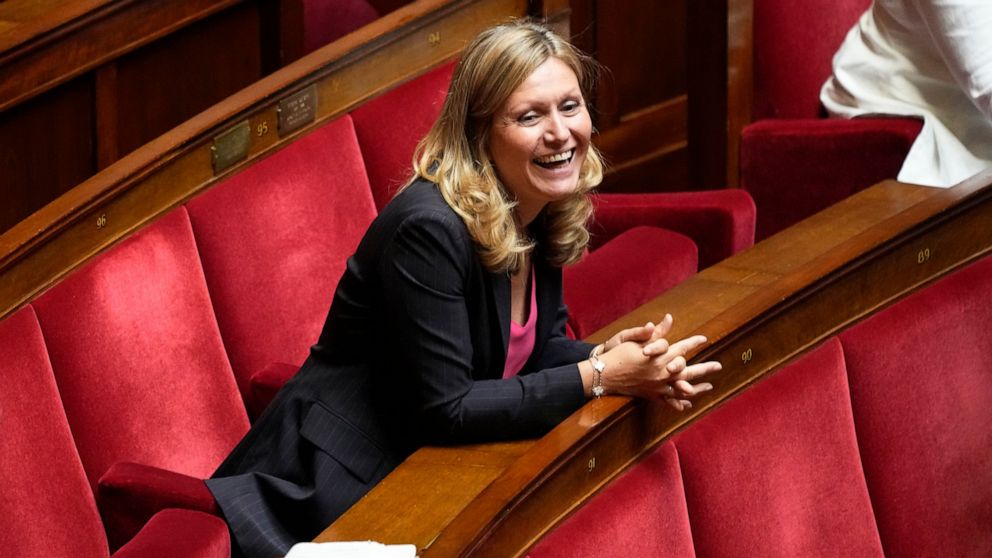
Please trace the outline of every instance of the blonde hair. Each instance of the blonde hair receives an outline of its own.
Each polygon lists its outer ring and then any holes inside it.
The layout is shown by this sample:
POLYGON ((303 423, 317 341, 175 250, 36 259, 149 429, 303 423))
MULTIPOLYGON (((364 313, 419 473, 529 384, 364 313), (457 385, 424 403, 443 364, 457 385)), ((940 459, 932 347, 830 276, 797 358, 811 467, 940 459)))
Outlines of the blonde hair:
MULTIPOLYGON (((518 233, 513 211, 516 204, 500 183, 488 155, 488 143, 493 117, 517 87, 551 56, 561 60, 575 73, 586 100, 596 78, 596 63, 544 26, 529 20, 517 20, 485 30, 468 46, 456 68, 439 118, 418 145, 413 158, 415 175, 437 183, 445 200, 462 219, 475 243, 483 264, 492 272, 517 272, 536 243, 533 239, 518 233)), ((579 174, 577 190, 567 198, 549 203, 544 210, 541 224, 542 255, 553 265, 561 266, 579 261, 588 244, 589 236, 586 226, 593 210, 587 193, 602 180, 603 165, 598 153, 591 144, 579 174)))

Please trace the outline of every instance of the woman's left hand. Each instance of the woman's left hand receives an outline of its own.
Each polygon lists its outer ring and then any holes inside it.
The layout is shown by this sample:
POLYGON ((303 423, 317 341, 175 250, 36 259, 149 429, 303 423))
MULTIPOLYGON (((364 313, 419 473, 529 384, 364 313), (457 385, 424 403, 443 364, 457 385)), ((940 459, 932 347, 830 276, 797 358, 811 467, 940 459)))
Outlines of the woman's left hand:
MULTIPOLYGON (((665 347, 667 347, 667 341, 663 338, 670 331, 672 324, 672 317, 667 313, 662 321, 657 324, 657 325, 649 321, 645 325, 622 330, 603 343, 602 352, 606 352, 615 348, 625 342, 634 342, 642 345, 649 342, 662 346, 660 342, 663 342, 665 347)), ((647 346, 645 346, 645 355, 650 354, 647 350, 647 346)))

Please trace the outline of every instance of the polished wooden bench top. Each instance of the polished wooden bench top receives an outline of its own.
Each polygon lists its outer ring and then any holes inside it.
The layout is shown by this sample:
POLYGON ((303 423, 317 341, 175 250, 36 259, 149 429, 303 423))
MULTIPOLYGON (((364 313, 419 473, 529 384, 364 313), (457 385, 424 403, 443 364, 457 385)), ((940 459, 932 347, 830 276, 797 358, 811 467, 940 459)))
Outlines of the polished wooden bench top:
POLYGON ((506 444, 420 449, 373 491, 318 537, 318 541, 372 539, 387 543, 415 543, 423 556, 519 556, 599 489, 666 438, 803 351, 901 297, 992 250, 992 172, 945 191, 888 181, 881 183, 709 269, 590 337, 599 342, 617 329, 658 319, 667 311, 677 317, 672 338, 702 332, 711 342, 691 359, 719 359, 724 365, 712 391, 700 397, 691 411, 679 415, 668 407, 614 396, 592 401, 540 440, 506 444))

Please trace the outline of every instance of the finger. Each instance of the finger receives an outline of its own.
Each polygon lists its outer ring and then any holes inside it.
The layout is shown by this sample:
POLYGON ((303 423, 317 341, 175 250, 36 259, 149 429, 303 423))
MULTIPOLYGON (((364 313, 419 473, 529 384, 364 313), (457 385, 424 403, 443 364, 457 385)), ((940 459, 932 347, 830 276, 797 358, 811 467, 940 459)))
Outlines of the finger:
POLYGON ((690 401, 683 399, 678 399, 669 397, 665 397, 664 401, 671 406, 677 411, 682 412, 692 408, 692 405, 690 401))
POLYGON ((662 320, 654 327, 654 333, 653 337, 656 339, 666 337, 671 331, 673 323, 673 319, 671 315, 666 313, 662 320))
POLYGON ((677 411, 682 412, 683 408, 681 401, 673 398, 668 397, 664 397, 664 401, 670 406, 672 407, 677 411))
POLYGON ((669 362, 666 366, 666 370, 669 374, 674 375, 678 374, 683 371, 686 367, 686 359, 682 356, 677 356, 669 362))
POLYGON ((709 383, 692 384, 687 381, 682 380, 674 382, 674 391, 682 396, 689 397, 694 396, 709 391, 713 389, 713 385, 709 383))
POLYGON ((660 338, 645 345, 642 351, 645 356, 654 356, 663 355, 668 352, 670 346, 667 340, 663 338, 660 338))
POLYGON ((669 351, 673 357, 676 356, 684 356, 694 349, 706 343, 708 339, 702 335, 695 335, 671 344, 669 351))
POLYGON ((618 334, 617 345, 625 341, 644 342, 650 340, 655 330, 655 325, 649 321, 646 325, 633 328, 625 329, 618 334))
POLYGON ((706 361, 708 362, 698 363, 686 366, 683 370, 669 379, 671 381, 676 381, 683 380, 691 382, 699 378, 708 374, 717 372, 722 370, 722 365, 716 361, 706 361))

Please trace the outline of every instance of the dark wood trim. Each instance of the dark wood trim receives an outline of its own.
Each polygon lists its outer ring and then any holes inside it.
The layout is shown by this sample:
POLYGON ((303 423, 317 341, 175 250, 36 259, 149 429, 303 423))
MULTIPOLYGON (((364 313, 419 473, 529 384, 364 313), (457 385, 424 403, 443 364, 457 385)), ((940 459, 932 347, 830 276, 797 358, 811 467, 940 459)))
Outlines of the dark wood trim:
POLYGON ((491 482, 495 465, 477 473, 467 467, 454 476, 448 464, 454 459, 482 461, 488 446, 420 450, 390 475, 405 479, 405 483, 384 482, 319 536, 317 541, 377 539, 384 542, 417 544, 421 556, 519 557, 571 512, 668 437, 823 340, 889 304, 992 251, 992 171, 951 189, 932 189, 887 181, 860 193, 722 263, 712 267, 590 337, 593 342, 602 341, 618 329, 658 319, 665 311, 677 316, 672 338, 700 332, 710 339, 709 345, 689 357, 691 361, 718 359, 724 365, 713 390, 695 401, 693 410, 679 415, 667 406, 613 396, 591 402, 525 451, 491 482), (419 491, 418 511, 444 507, 444 513, 424 515, 394 506, 413 491, 419 491), (393 519, 369 531, 367 524, 383 512, 393 519), (448 502, 452 490, 459 494, 454 504, 448 502), (430 485, 429 494, 416 483, 430 485), (474 497, 466 493, 484 486, 474 497))
POLYGON ((13 77, 0 81, 0 111, 6 110, 22 101, 33 97, 55 86, 178 29, 245 0, 185 0, 181 3, 167 0, 119 0, 105 5, 77 18, 65 21, 53 30, 28 37, 17 38, 22 42, 6 45, 0 52, 0 74, 13 77))
POLYGON ((95 132, 93 136, 96 140, 96 168, 101 169, 105 168, 120 158, 118 146, 118 96, 117 92, 118 84, 117 63, 111 62, 97 69, 95 73, 95 132))

